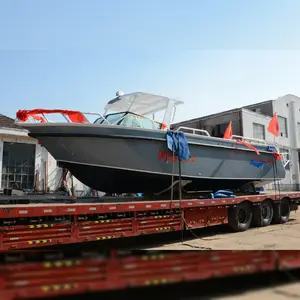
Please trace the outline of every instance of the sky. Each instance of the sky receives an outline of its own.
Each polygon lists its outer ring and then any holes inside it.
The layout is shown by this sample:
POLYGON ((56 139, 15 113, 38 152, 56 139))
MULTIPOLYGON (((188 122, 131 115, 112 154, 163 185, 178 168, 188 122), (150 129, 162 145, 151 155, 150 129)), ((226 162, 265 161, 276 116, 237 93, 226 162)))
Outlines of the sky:
POLYGON ((288 94, 300 95, 300 0, 294 0, 156 0, 50 0, 0 0, 0 113, 14 117, 18 109, 49 108, 61 108, 96 112, 102 112, 105 104, 120 90, 126 93, 140 91, 163 95, 179 99, 185 102, 177 111, 175 121, 180 121, 279 97, 288 94))

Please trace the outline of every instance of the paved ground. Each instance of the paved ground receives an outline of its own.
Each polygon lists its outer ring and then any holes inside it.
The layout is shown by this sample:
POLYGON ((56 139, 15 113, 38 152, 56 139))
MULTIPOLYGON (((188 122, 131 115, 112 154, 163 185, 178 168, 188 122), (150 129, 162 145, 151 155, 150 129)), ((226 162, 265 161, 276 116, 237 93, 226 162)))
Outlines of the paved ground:
MULTIPOLYGON (((255 299, 274 300, 285 300, 300 299, 300 283, 294 283, 292 284, 285 284, 285 285, 272 288, 267 288, 259 290, 250 291, 236 295, 230 295, 222 297, 213 297, 209 299, 214 300, 251 300, 255 299)), ((194 299, 190 299, 188 300, 192 300, 194 299)))
POLYGON ((245 232, 233 233, 221 226, 216 226, 213 228, 196 230, 186 235, 190 236, 185 239, 184 243, 178 242, 179 238, 175 241, 167 237, 162 243, 161 238, 159 245, 148 245, 142 248, 144 249, 151 250, 189 250, 196 249, 229 250, 296 250, 300 250, 300 211, 292 212, 291 219, 288 223, 280 225, 271 225, 266 227, 252 228, 245 232))

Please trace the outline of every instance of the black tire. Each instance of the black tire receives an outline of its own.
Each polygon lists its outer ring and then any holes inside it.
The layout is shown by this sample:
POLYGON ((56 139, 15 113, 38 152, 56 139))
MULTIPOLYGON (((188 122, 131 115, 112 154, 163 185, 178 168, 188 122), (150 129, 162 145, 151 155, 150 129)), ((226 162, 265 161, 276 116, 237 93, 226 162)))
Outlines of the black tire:
POLYGON ((268 199, 260 203, 256 203, 258 204, 253 207, 253 225, 259 227, 267 226, 271 224, 273 217, 274 213, 273 204, 270 199, 269 201, 268 199))
POLYGON ((253 216, 252 208, 251 204, 247 202, 243 202, 234 207, 230 207, 228 211, 228 223, 231 228, 236 232, 240 232, 248 230, 251 224, 252 220, 252 214, 253 216))
POLYGON ((273 223, 276 224, 283 224, 288 222, 290 217, 291 207, 290 199, 288 198, 283 198, 280 203, 276 203, 274 206, 274 212, 273 223))

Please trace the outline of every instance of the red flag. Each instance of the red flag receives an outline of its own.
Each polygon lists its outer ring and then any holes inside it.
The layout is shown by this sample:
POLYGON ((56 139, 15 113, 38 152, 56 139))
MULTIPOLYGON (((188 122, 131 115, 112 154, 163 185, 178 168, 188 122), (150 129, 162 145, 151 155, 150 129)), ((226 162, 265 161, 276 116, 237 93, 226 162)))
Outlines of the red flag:
POLYGON ((275 113, 272 119, 271 119, 268 127, 268 131, 272 134, 277 137, 279 136, 279 124, 278 120, 277 113, 275 113))
POLYGON ((226 139, 231 139, 232 137, 232 122, 230 122, 227 127, 224 134, 223 138, 226 139))

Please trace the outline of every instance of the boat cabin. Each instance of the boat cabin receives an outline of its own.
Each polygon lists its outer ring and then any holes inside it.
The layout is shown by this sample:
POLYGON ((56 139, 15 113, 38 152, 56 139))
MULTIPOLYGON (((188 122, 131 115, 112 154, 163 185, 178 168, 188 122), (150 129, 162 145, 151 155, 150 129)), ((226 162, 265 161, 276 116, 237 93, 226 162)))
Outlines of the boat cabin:
POLYGON ((104 118, 99 118, 93 123, 100 124, 104 124, 106 123, 131 127, 149 129, 164 129, 164 126, 169 127, 175 112, 176 106, 183 103, 182 101, 171 99, 167 97, 147 93, 137 92, 124 95, 122 92, 117 92, 116 97, 108 102, 105 108, 104 118), (163 122, 158 122, 146 116, 149 115, 154 116, 154 113, 165 111, 163 122), (109 111, 113 113, 108 113, 109 111))

